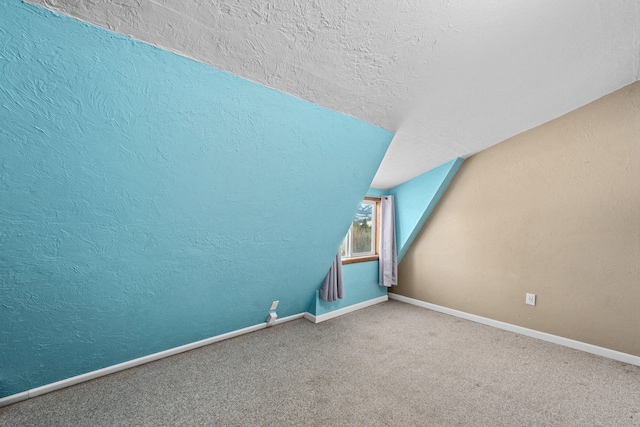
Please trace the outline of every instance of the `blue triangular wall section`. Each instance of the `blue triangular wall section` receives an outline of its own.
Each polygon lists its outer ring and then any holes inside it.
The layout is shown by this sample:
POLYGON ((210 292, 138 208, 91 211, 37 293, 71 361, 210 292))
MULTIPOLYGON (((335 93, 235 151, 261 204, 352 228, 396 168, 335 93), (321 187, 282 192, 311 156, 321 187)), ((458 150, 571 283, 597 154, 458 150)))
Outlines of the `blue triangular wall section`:
POLYGON ((397 243, 398 253, 398 262, 400 262, 418 234, 463 163, 464 159, 458 158, 448 162, 391 189, 387 193, 394 196, 395 202, 397 243))

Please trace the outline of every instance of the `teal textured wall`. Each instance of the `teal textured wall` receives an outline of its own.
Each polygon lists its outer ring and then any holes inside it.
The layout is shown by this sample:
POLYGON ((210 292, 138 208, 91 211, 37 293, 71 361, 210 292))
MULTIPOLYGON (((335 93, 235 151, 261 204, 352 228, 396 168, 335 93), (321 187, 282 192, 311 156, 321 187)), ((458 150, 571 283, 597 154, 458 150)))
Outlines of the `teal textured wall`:
MULTIPOLYGON (((396 235, 399 263, 411 245, 463 163, 463 159, 454 159, 421 175, 395 187, 389 190, 383 190, 371 188, 367 191, 367 196, 380 197, 387 194, 394 195, 395 201, 396 227, 396 235)), ((359 263, 343 265, 343 276, 345 291, 344 299, 333 302, 321 301, 318 294, 307 310, 314 315, 320 315, 382 296, 387 295, 388 287, 379 287, 379 261, 370 261, 359 263)))
MULTIPOLYGON (((307 310, 310 314, 320 315, 356 304, 387 295, 387 287, 383 287, 379 286, 379 264, 377 260, 357 263, 342 265, 344 289, 344 298, 333 302, 321 301, 318 293, 307 310)), ((379 197, 386 194, 386 190, 382 190, 371 188, 367 192, 366 196, 379 197)), ((354 216, 360 203, 359 201, 352 216, 354 216)))
POLYGON ((379 266, 378 261, 370 261, 343 265, 344 298, 333 302, 322 301, 318 295, 307 311, 317 316, 356 304, 367 301, 387 295, 387 287, 383 287, 379 286, 379 266))
POLYGON ((394 195, 396 219, 396 236, 399 263, 432 212, 463 163, 463 159, 458 158, 441 165, 389 190, 389 194, 394 195))
POLYGON ((280 300, 279 317, 304 312, 312 301, 393 136, 391 132, 139 42, 16 0, 0 0, 0 293, 0 397, 264 321, 273 300, 280 300))

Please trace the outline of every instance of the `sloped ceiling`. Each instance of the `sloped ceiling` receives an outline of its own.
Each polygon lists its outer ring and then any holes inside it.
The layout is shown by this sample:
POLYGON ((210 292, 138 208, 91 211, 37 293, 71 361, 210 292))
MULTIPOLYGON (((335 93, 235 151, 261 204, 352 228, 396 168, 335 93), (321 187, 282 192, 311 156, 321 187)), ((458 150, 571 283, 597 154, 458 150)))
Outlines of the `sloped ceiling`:
POLYGON ((370 2, 287 0, 183 1, 161 0, 34 0, 33 2, 194 59, 396 132, 394 139, 371 186, 386 190, 456 157, 465 157, 559 116, 630 83, 640 79, 640 0, 540 0, 520 2, 506 0, 466 1, 442 0, 386 0, 370 2))

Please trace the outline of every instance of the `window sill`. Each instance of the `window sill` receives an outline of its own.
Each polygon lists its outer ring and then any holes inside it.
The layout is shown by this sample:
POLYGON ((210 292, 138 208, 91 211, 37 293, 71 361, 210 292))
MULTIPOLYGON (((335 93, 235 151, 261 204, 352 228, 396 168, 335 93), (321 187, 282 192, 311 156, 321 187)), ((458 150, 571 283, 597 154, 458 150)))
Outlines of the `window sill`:
POLYGON ((355 257, 342 259, 342 265, 357 263, 361 262, 376 261, 379 259, 379 255, 369 255, 371 256, 355 257))

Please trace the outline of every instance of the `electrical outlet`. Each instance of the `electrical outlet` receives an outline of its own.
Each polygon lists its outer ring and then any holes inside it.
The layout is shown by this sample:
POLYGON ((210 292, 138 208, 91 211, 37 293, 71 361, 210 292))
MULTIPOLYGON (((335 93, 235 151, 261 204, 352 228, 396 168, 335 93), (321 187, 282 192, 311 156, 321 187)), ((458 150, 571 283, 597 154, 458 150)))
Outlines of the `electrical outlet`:
POLYGON ((273 301, 271 307, 270 306, 270 311, 276 310, 279 303, 279 300, 275 300, 277 301, 273 301))
POLYGON ((528 305, 534 305, 535 307, 536 301, 536 294, 526 293, 526 297, 525 302, 528 305))

